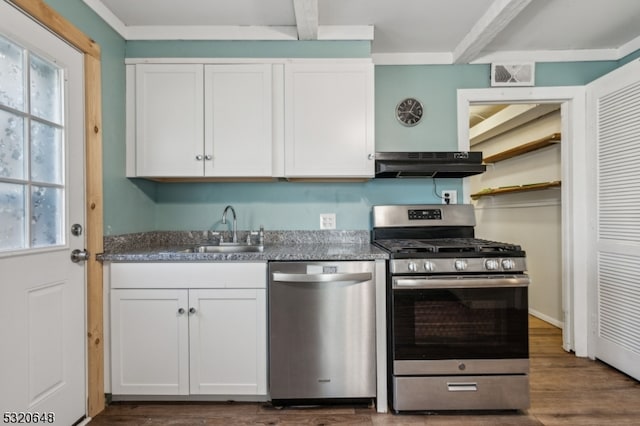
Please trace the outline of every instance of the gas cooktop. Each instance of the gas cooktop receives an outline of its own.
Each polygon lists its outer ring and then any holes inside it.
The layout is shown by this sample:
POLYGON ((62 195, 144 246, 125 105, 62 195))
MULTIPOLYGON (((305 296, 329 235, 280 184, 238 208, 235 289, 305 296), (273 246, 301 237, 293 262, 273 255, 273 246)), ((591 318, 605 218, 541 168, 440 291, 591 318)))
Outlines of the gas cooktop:
MULTIPOLYGON (((513 260, 504 263, 509 265, 524 264, 525 253, 520 245, 475 238, 475 214, 473 206, 461 204, 451 205, 397 205, 373 206, 373 217, 372 241, 387 252, 392 260, 391 265, 395 265, 393 259, 399 260, 396 264, 403 268, 405 263, 409 269, 419 263, 424 264, 424 259, 442 259, 438 261, 441 265, 447 259, 457 261, 469 258, 468 266, 479 264, 477 270, 481 271, 502 269, 494 266, 508 258, 513 260)), ((461 270, 459 261, 457 270, 461 270)))
POLYGON ((472 255, 476 253, 481 255, 494 254, 503 256, 508 255, 523 255, 521 247, 514 244, 504 243, 474 238, 443 238, 439 239, 401 239, 379 240, 374 242, 389 253, 406 254, 435 253, 445 254, 450 253, 455 254, 462 253, 466 255, 472 255))

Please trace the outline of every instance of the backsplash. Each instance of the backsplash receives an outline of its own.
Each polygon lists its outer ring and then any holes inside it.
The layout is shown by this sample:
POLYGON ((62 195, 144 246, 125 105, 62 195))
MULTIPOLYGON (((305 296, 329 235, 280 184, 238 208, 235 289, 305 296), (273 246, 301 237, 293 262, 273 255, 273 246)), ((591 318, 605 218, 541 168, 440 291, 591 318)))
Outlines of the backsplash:
MULTIPOLYGON (((104 237, 104 252, 119 252, 131 250, 143 250, 152 248, 197 245, 217 242, 221 234, 225 241, 231 241, 232 233, 227 231, 213 233, 209 231, 154 231, 148 232, 127 234, 104 237)), ((368 244, 370 240, 370 231, 321 230, 323 231, 265 231, 265 245, 274 244, 368 244)), ((248 231, 238 231, 238 241, 246 241, 248 231)), ((253 241, 257 238, 252 236, 253 241)))

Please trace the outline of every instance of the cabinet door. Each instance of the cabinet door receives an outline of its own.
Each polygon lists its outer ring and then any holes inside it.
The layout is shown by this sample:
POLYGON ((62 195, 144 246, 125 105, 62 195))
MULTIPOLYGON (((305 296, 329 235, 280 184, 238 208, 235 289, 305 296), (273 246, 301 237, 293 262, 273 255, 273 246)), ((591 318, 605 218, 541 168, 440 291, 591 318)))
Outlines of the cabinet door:
POLYGON ((240 65, 206 65, 205 71, 205 154, 213 159, 205 162, 205 176, 272 176, 272 64, 242 64, 240 65))
POLYGON ((189 387, 188 318, 187 314, 188 290, 155 290, 113 289, 111 293, 112 394, 165 395, 188 395, 189 387))
POLYGON ((204 172, 204 131, 203 122, 204 100, 203 64, 141 64, 136 66, 136 97, 135 101, 136 119, 136 175, 141 176, 202 176, 204 172))
POLYGON ((373 65, 369 63, 299 64, 286 64, 285 71, 285 174, 289 177, 372 177, 374 173, 374 98, 373 65))
POLYGON ((266 395, 266 298, 264 289, 221 289, 219 290, 189 290, 189 304, 195 311, 190 314, 190 393, 195 394, 252 395, 266 395))

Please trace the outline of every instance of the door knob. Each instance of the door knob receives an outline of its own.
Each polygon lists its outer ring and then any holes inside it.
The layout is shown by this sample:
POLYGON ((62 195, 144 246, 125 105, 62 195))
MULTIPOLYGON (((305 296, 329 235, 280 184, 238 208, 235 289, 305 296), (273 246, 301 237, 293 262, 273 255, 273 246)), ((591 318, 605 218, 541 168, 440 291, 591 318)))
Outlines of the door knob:
POLYGON ((76 249, 71 252, 71 258, 72 262, 76 263, 83 262, 89 260, 90 256, 89 252, 85 249, 85 250, 76 249))
POLYGON ((189 313, 191 314, 195 314, 197 312, 196 308, 192 307, 189 309, 189 313))

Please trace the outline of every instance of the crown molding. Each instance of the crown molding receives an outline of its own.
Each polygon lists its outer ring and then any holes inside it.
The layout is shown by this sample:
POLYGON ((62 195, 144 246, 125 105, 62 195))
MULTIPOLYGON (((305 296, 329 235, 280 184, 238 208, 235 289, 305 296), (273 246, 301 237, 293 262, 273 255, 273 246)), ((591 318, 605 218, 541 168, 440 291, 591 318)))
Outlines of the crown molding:
POLYGON ((453 52, 435 52, 431 53, 427 52, 406 52, 404 53, 372 53, 372 57, 374 64, 379 65, 429 65, 433 64, 442 65, 448 65, 453 64, 453 52))
POLYGON ((133 26, 127 27, 126 36, 127 40, 212 40, 226 41, 235 40, 241 41, 256 40, 298 40, 297 31, 296 27, 292 26, 230 26, 133 26))
POLYGON ((107 8, 101 0, 81 0, 90 8, 110 26, 121 36, 125 39, 127 39, 127 26, 114 14, 113 14, 109 8, 107 8))
MULTIPOLYGON (((571 62, 602 61, 617 61, 640 49, 640 39, 633 40, 638 46, 627 44, 624 48, 614 49, 570 50, 559 50, 549 51, 545 50, 527 51, 509 51, 488 53, 475 59, 471 64, 488 64, 498 62, 571 62)), ((372 59, 376 65, 454 65, 453 52, 430 53, 426 52, 412 52, 408 53, 372 53, 372 59)))
POLYGON ((485 64, 497 62, 565 62, 602 61, 619 60, 621 57, 618 49, 580 49, 576 50, 545 50, 523 51, 513 51, 493 52, 479 57, 471 63, 473 64, 485 64))

